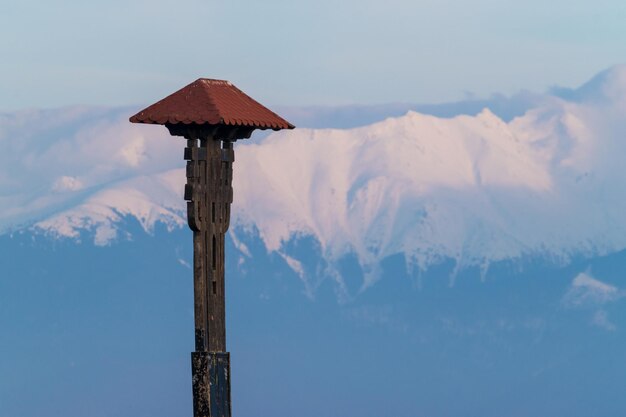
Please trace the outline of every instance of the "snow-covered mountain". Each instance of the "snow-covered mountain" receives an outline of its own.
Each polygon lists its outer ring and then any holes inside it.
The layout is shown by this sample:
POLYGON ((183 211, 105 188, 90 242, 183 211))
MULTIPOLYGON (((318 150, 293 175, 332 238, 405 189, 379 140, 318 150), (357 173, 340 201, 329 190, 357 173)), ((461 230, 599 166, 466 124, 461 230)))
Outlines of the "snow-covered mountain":
MULTIPOLYGON (((352 129, 302 129, 257 137, 237 144, 233 224, 227 243, 227 339, 232 358, 232 399, 238 416, 454 416, 552 416, 623 416, 626 408, 623 392, 626 301, 625 183, 626 67, 615 67, 577 90, 558 89, 520 104, 519 97, 497 101, 472 115, 460 104, 455 117, 409 112, 362 126, 357 112, 344 111, 352 129), (512 118, 506 109, 527 107, 512 118), (457 283, 448 285, 451 271, 457 283), (483 282, 478 275, 490 268, 483 282)), ((0 416, 187 416, 192 414, 189 352, 193 350, 193 310, 192 247, 184 216, 182 141, 159 126, 136 126, 126 120, 137 108, 79 108, 0 114, 0 350, 8 360, 0 361, 0 416)), ((397 111, 397 106, 369 108, 362 121, 397 111)), ((329 118, 309 109, 299 126, 329 118)))
MULTIPOLYGON (((315 239, 332 275, 336 263, 346 256, 355 254, 365 274, 364 287, 374 282, 380 260, 402 253, 410 270, 424 270, 447 259, 454 259, 457 269, 478 265, 484 270, 493 262, 536 256, 563 263, 576 255, 591 256, 612 253, 626 248, 626 168, 622 162, 626 149, 626 66, 616 66, 576 90, 559 90, 543 96, 531 110, 507 122, 487 109, 473 116, 442 118, 412 112, 366 126, 349 129, 300 129, 272 134, 260 141, 242 141, 236 147, 232 238, 246 256, 245 235, 256 232, 268 251, 279 253, 296 272, 303 273, 299 258, 289 251, 289 242, 308 236, 315 239)), ((126 119, 133 109, 76 108, 46 111, 29 111, 0 115, 0 231, 7 233, 28 228, 57 237, 79 238, 86 229, 98 246, 129 237, 121 221, 126 216, 136 217, 147 232, 162 222, 170 229, 184 227, 182 140, 170 137, 163 127, 131 125, 126 119)))

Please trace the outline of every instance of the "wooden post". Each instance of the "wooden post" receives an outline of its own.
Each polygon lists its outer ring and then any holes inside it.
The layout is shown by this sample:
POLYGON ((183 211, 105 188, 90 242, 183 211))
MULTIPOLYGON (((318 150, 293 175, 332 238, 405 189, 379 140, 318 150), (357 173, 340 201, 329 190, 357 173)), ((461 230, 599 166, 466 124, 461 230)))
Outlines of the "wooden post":
POLYGON ((172 136, 182 136, 188 141, 184 156, 187 161, 187 183, 185 187, 189 226, 193 232, 194 258, 194 306, 195 350, 192 354, 193 407, 195 417, 231 417, 230 380, 230 357, 226 349, 225 316, 225 285, 224 281, 225 257, 225 237, 230 221, 230 207, 233 198, 232 181, 232 164, 234 160, 233 141, 249 138, 255 129, 267 130, 294 129, 293 125, 248 96, 228 81, 201 78, 130 117, 130 122, 165 125, 172 136))
POLYGON ((232 181, 232 164, 234 160, 234 150, 230 141, 223 141, 209 135, 200 138, 200 148, 196 138, 188 137, 185 159, 187 159, 187 184, 185 190, 185 198, 188 202, 188 223, 193 232, 194 248, 194 297, 195 351, 192 355, 192 376, 194 417, 231 417, 230 384, 230 358, 226 351, 225 324, 225 235, 228 229, 230 220, 230 206, 233 198, 232 181))

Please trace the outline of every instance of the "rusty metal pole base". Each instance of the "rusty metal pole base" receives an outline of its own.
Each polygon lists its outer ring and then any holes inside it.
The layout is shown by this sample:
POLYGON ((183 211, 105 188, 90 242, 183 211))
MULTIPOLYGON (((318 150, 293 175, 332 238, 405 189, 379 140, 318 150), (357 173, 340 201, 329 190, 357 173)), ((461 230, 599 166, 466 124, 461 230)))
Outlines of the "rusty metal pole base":
POLYGON ((230 376, 230 354, 227 352, 192 352, 192 381, 194 417, 231 417, 230 376))

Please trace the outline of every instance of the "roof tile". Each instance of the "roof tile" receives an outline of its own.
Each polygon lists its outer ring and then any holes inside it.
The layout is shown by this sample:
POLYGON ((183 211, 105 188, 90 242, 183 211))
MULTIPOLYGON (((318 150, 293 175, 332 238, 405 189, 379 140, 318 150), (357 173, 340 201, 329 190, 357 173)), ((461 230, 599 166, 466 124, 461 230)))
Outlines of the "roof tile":
POLYGON ((227 81, 201 78, 143 110, 130 118, 130 122, 137 123, 162 124, 192 124, 208 124, 213 125, 224 124, 238 126, 248 126, 260 129, 293 129, 294 125, 288 122, 244 93, 231 83, 227 81))

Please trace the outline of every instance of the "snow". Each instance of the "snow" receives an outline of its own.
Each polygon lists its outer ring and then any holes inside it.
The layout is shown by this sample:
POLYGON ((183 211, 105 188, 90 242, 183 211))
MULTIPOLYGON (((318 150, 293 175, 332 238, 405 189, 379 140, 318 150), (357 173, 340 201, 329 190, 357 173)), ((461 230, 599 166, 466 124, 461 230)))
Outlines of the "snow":
POLYGON ((78 238, 82 229, 95 230, 94 244, 99 245, 107 245, 118 237, 118 227, 115 225, 128 216, 135 218, 147 232, 152 231, 157 222, 163 223, 169 230, 181 227, 186 223, 185 216, 181 202, 183 197, 179 190, 178 185, 184 182, 184 169, 177 169, 149 177, 143 176, 124 181, 96 193, 78 206, 61 212, 35 224, 35 228, 41 229, 52 235, 78 238))
POLYGON ((348 253, 355 253, 366 270, 374 269, 381 259, 401 252, 407 257, 409 268, 422 270, 447 258, 455 259, 459 269, 471 266, 486 268, 490 262, 533 256, 539 256, 566 263, 573 255, 592 255, 608 253, 626 248, 624 213, 626 196, 622 190, 626 172, 620 164, 626 127, 620 110, 621 98, 600 102, 571 102, 552 97, 523 116, 506 123, 486 109, 475 117, 463 116, 445 119, 410 112, 403 117, 389 119, 366 127, 348 130, 299 130, 275 134, 261 144, 247 144, 237 148, 238 170, 235 177, 235 225, 255 225, 269 250, 278 251, 295 235, 308 234, 315 236, 320 243, 326 259, 336 262, 348 253))
MULTIPOLYGON (((622 161, 626 148, 626 66, 615 66, 578 89, 547 96, 525 114, 506 123, 486 108, 477 115, 440 118, 413 112, 354 129, 301 129, 274 133, 256 144, 254 140, 237 143, 234 181, 235 197, 231 234, 246 257, 251 254, 243 242, 245 233, 256 229, 268 251, 276 251, 302 277, 302 262, 286 250, 287 242, 300 236, 312 236, 319 242, 324 259, 332 266, 347 254, 355 254, 365 271, 375 271, 380 260, 402 252, 411 270, 424 270, 445 259, 455 259, 458 270, 475 265, 484 270, 493 262, 537 255, 556 262, 566 262, 573 256, 606 254, 626 248, 626 169, 622 161)), ((163 127, 130 125, 127 121, 128 109, 76 109, 0 115, 0 231, 6 232, 28 226, 52 235, 78 239, 82 230, 92 230, 95 244, 105 245, 125 236, 121 220, 131 215, 149 232, 159 221, 171 229, 184 226, 182 140, 169 137, 163 127)), ((364 288, 377 279, 374 273, 367 275, 364 288)))

